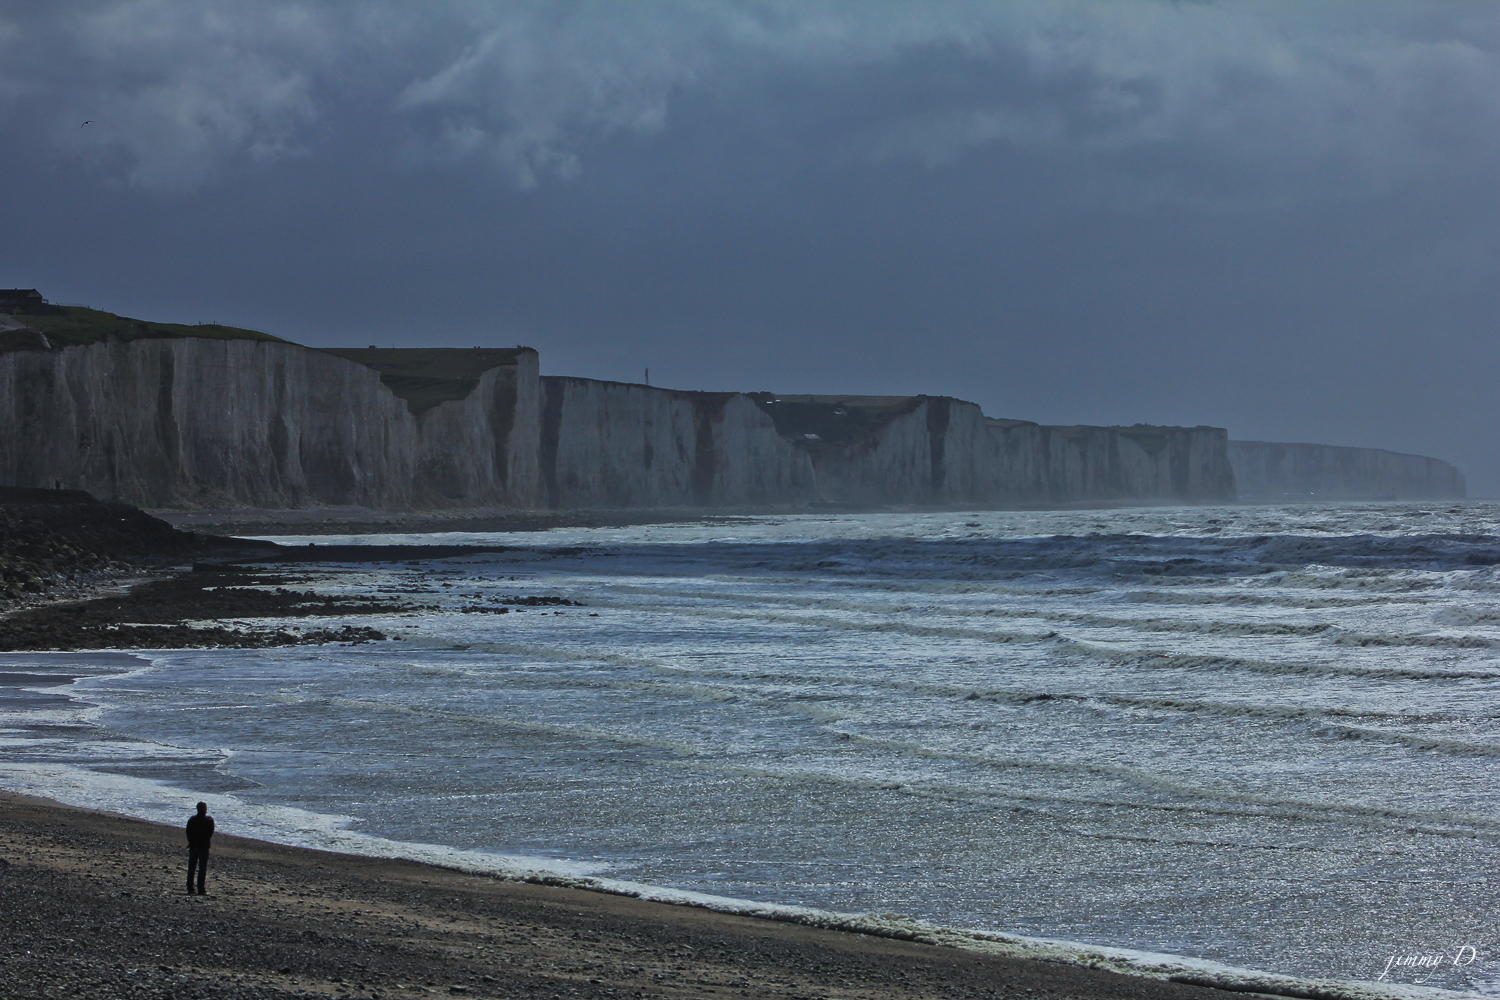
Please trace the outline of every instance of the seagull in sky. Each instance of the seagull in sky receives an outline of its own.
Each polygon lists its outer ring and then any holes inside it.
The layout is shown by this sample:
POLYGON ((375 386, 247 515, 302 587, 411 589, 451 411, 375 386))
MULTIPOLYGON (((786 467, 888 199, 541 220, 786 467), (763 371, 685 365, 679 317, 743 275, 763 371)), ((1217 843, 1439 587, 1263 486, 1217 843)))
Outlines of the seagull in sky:
POLYGON ((93 123, 93 120, 87 120, 80 125, 80 129, 81 128, 89 124, 93 123))

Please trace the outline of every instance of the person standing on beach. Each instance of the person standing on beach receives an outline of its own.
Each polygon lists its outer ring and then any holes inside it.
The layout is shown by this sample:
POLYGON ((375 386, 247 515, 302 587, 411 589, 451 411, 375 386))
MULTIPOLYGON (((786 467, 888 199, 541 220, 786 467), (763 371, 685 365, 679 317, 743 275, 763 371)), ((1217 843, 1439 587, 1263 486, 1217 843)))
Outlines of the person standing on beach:
POLYGON ((193 880, 195 869, 197 874, 197 894, 202 895, 206 894, 205 884, 207 863, 211 840, 215 827, 214 819, 207 814, 207 804, 199 801, 196 814, 189 818, 186 825, 186 832, 189 849, 189 865, 187 877, 187 894, 194 894, 193 880))

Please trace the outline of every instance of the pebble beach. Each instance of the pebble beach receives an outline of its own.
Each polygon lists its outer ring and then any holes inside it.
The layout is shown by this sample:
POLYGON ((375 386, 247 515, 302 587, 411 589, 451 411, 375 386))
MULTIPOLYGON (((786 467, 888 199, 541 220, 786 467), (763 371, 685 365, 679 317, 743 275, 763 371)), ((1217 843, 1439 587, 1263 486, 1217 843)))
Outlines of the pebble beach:
POLYGON ((1124 1000, 1188 1000, 1225 995, 1214 990, 1057 964, 992 957, 957 950, 749 918, 574 889, 484 877, 406 861, 332 854, 217 834, 210 865, 208 896, 188 896, 182 886, 187 856, 182 830, 0 792, 0 992, 2 998, 226 998, 262 1000, 312 996, 407 998, 434 996, 573 998, 763 997, 768 998, 1120 998, 1124 1000))

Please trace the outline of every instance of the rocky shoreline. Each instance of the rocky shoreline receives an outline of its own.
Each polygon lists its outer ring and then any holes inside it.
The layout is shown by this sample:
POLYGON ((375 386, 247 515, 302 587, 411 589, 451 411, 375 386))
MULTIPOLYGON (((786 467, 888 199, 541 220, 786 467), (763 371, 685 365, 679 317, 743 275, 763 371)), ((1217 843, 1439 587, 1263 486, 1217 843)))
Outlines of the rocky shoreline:
POLYGON ((387 639, 383 632, 364 626, 302 629, 219 623, 222 619, 319 617, 403 613, 416 610, 417 605, 321 595, 284 587, 298 579, 273 572, 209 568, 144 581, 119 594, 28 607, 0 619, 0 651, 110 649, 247 648, 339 642, 354 643, 387 639))
POLYGON ((405 600, 386 600, 297 589, 337 571, 308 574, 305 563, 360 563, 439 558, 494 549, 459 546, 330 546, 282 547, 273 543, 182 531, 128 504, 100 502, 82 491, 0 489, 0 651, 111 649, 241 648, 378 641, 393 638, 374 628, 355 624, 288 626, 284 619, 319 619, 416 614, 431 607, 405 600), (273 628, 256 621, 284 620, 273 628))
MULTIPOLYGON (((128 504, 99 501, 83 491, 0 488, 0 609, 22 605, 57 592, 83 592, 180 563, 225 546, 223 541, 180 531, 128 504)), ((256 544, 235 542, 232 551, 241 551, 256 544)))
POLYGON ((700 508, 669 508, 625 510, 521 510, 483 507, 455 510, 409 511, 383 511, 360 507, 313 507, 289 510, 259 509, 152 510, 148 513, 177 528, 210 536, 351 535, 416 534, 456 532, 533 532, 566 527, 606 527, 730 520, 740 517, 807 512, 810 508, 752 508, 719 510, 709 513, 700 508))
POLYGON ((276 545, 205 536, 179 530, 127 504, 101 502, 81 491, 10 489, 0 491, 0 651, 151 648, 256 647, 329 642, 360 642, 386 638, 375 629, 358 626, 301 630, 218 623, 222 619, 319 617, 393 613, 408 610, 410 605, 292 591, 284 585, 297 579, 269 567, 235 567, 231 561, 275 558, 276 545))

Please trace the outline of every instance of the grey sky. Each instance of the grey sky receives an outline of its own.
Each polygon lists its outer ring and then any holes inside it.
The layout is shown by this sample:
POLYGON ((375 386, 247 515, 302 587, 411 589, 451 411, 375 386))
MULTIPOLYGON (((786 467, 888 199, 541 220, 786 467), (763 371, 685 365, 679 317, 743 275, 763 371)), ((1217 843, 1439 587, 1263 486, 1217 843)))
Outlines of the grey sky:
POLYGON ((257 3, 0 3, 0 285, 36 286, 51 298, 162 320, 239 322, 315 345, 528 343, 542 351, 543 371, 652 382, 689 388, 959 395, 995 414, 1050 422, 1219 424, 1238 437, 1370 445, 1434 455, 1459 463, 1476 494, 1499 495, 1500 355, 1500 5, 1488 3, 907 2, 257 3))

